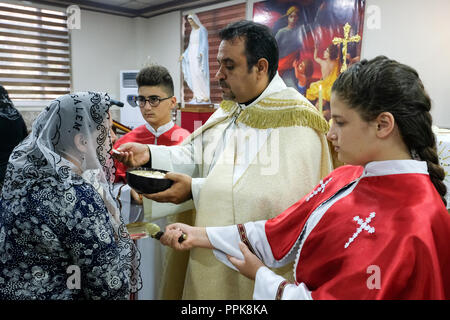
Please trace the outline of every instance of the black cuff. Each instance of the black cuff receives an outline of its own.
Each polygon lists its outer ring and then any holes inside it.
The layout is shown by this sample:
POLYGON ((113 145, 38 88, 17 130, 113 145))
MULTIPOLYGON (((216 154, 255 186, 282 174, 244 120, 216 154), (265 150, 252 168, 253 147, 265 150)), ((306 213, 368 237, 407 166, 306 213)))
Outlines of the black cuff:
POLYGON ((146 164, 142 165, 142 167, 147 168, 152 168, 152 160, 150 148, 148 146, 149 153, 149 157, 150 159, 146 164))

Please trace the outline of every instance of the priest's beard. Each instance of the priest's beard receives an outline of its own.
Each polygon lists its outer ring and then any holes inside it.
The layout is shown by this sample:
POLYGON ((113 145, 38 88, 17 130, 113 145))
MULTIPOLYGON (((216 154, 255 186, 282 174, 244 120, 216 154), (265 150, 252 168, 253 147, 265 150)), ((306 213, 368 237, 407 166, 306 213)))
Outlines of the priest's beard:
POLYGON ((219 86, 221 87, 222 91, 222 98, 225 100, 230 100, 235 101, 236 97, 235 95, 228 84, 224 81, 222 80, 219 81, 219 86))

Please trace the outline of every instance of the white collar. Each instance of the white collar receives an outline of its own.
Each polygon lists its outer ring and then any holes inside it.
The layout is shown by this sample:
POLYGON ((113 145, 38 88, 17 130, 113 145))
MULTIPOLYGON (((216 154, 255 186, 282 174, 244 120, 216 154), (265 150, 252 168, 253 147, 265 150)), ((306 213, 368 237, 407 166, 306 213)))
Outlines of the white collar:
POLYGON ((375 176, 379 176, 395 174, 404 174, 413 173, 424 174, 428 174, 427 165, 426 161, 408 160, 389 160, 385 161, 374 161, 369 163, 365 166, 363 175, 361 177, 375 176))
POLYGON ((156 130, 150 125, 147 122, 145 125, 148 130, 154 135, 157 137, 158 137, 168 131, 173 128, 174 124, 174 123, 172 120, 162 126, 158 127, 158 129, 156 130))
POLYGON ((251 103, 249 105, 239 104, 242 110, 247 108, 255 104, 264 98, 276 92, 278 92, 286 88, 288 88, 287 87, 283 80, 279 75, 278 72, 277 72, 272 80, 263 92, 251 103))

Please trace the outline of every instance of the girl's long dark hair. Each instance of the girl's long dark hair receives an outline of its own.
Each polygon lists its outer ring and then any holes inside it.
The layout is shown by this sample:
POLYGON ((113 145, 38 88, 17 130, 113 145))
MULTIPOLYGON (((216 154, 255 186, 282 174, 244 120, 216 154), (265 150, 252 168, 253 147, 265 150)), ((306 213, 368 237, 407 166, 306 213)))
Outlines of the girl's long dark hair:
POLYGON ((431 180, 446 205, 445 197, 447 190, 443 181, 445 177, 444 169, 440 165, 436 145, 436 139, 432 129, 432 118, 430 113, 431 105, 431 100, 426 92, 417 72, 412 68, 383 56, 379 56, 369 61, 363 60, 353 65, 345 72, 341 74, 333 84, 332 91, 352 108, 356 110, 365 121, 374 120, 381 112, 390 112, 394 117, 404 142, 412 154, 417 154, 422 160, 427 162, 428 170, 431 180))

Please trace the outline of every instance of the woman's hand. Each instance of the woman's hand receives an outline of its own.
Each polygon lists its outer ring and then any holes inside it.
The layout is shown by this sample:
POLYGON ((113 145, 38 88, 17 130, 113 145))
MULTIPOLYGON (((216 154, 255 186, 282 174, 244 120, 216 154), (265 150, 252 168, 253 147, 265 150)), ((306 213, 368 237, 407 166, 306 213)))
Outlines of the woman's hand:
POLYGON ((244 257, 244 260, 241 260, 232 256, 227 255, 228 259, 239 271, 242 274, 251 280, 255 280, 256 274, 259 268, 265 266, 263 262, 255 255, 251 252, 247 246, 242 242, 240 242, 239 245, 241 251, 244 257))

